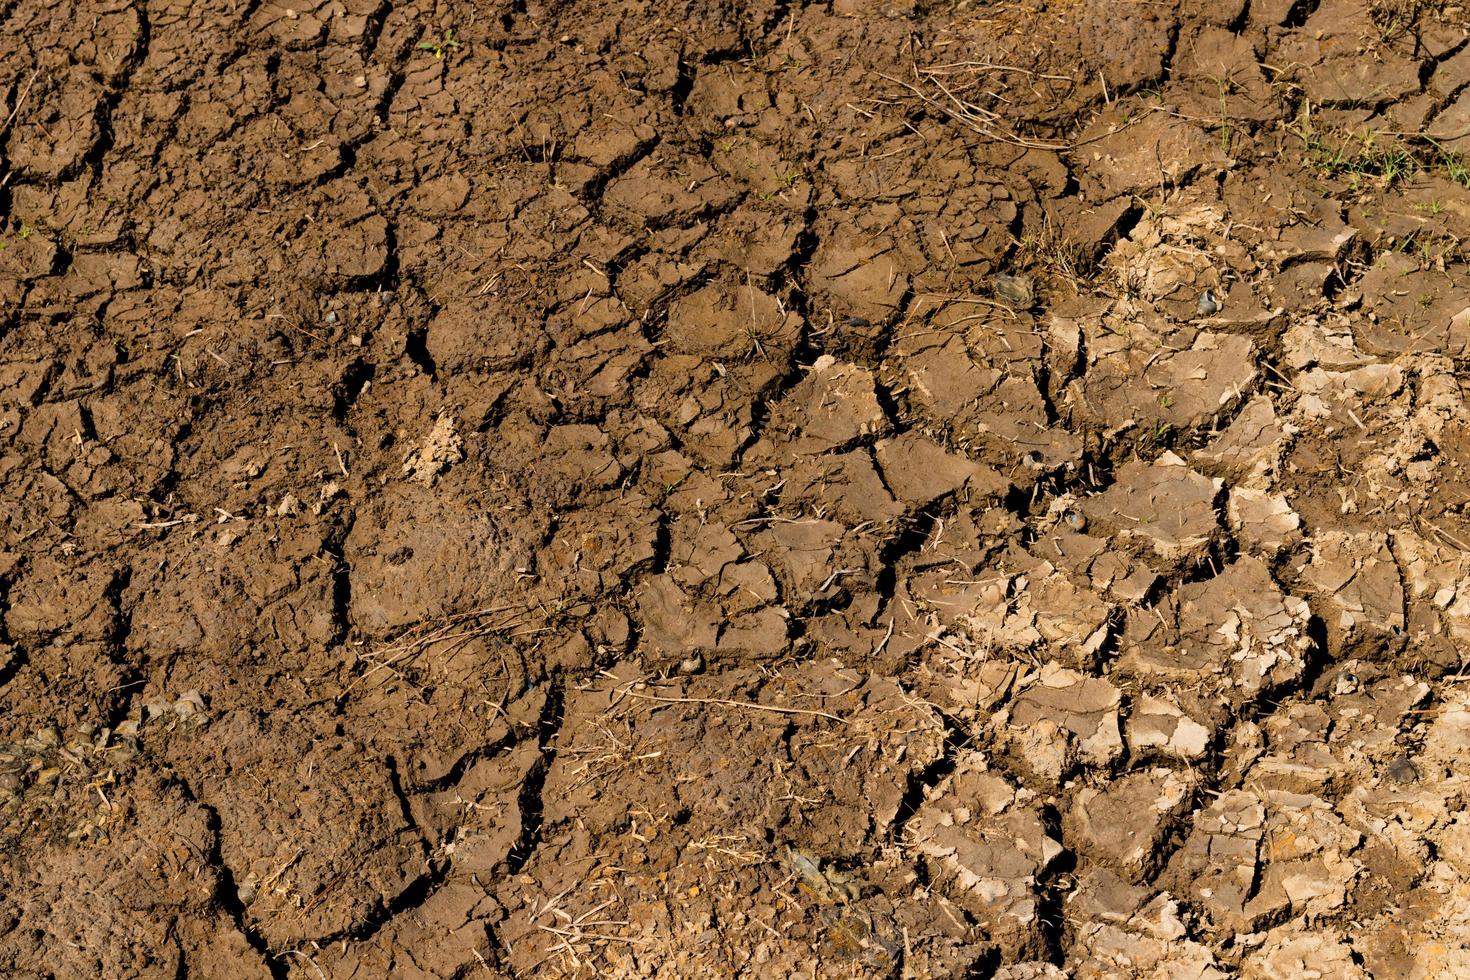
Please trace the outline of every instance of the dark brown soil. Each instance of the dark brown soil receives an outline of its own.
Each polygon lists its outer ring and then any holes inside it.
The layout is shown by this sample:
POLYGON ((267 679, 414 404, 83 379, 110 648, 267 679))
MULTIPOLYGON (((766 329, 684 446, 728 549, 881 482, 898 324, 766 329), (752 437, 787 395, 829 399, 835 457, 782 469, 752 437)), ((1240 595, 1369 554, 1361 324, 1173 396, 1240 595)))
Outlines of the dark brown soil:
POLYGON ((1470 250, 1470 15, 1445 0, 921 1, 532 2, 0 0, 0 976, 21 978, 720 977, 1470 977, 1470 512, 1470 250))

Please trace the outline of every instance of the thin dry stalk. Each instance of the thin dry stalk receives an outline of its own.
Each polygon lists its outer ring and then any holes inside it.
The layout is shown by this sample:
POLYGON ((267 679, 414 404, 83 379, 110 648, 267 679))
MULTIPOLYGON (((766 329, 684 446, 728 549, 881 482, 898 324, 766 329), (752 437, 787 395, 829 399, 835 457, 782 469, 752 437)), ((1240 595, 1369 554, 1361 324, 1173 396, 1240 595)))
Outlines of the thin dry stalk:
MULTIPOLYGON (((906 89, 927 106, 988 139, 1021 147, 1050 150, 1064 150, 1071 147, 1066 141, 1041 140, 1023 136, 1008 127, 997 113, 966 99, 942 79, 960 70, 973 76, 992 71, 1006 72, 1019 70, 980 62, 969 65, 944 65, 921 69, 915 62, 912 82, 880 72, 879 76, 906 89)), ((998 93, 990 90, 987 95, 999 102, 1007 101, 998 93)))
POLYGON ((812 716, 824 718, 840 723, 846 723, 847 719, 830 713, 818 710, 793 708, 756 703, 723 698, 711 698, 665 697, 626 690, 620 693, 634 698, 672 704, 698 704, 719 705, 784 714, 812 716))
POLYGON ((600 927, 628 926, 628 921, 592 917, 613 903, 607 900, 574 917, 558 905, 569 890, 570 886, 538 908, 533 907, 530 919, 533 923, 548 912, 558 920, 560 924, 537 923, 537 929, 555 938, 552 944, 545 949, 543 958, 519 975, 526 975, 553 959, 560 957, 568 961, 575 972, 593 966, 592 948, 617 943, 635 946, 647 945, 651 940, 641 937, 631 937, 593 931, 600 927))
POLYGON ((610 744, 581 747, 570 747, 564 750, 566 755, 583 760, 568 773, 575 780, 569 789, 574 790, 595 780, 642 763, 661 758, 664 754, 663 750, 641 753, 635 752, 631 742, 620 739, 605 727, 598 727, 610 744))
POLYGON ((722 854, 741 864, 755 864, 761 861, 761 853, 737 846, 748 843, 749 839, 746 835, 716 834, 700 840, 690 842, 690 849, 707 852, 711 855, 722 854))
MULTIPOLYGON (((522 607, 508 604, 488 607, 446 617, 434 628, 420 635, 414 635, 423 625, 411 628, 395 644, 360 656, 361 660, 372 666, 348 685, 337 698, 342 701, 355 688, 381 670, 387 670, 399 676, 395 667, 436 646, 449 644, 448 652, 452 653, 473 639, 486 636, 501 635, 512 637, 531 634, 542 630, 521 630, 526 623, 521 617, 525 611, 522 607), (485 621, 493 617, 512 612, 516 614, 507 621, 485 621)), ((504 665, 509 680, 509 664, 504 665)))
POLYGON ((10 126, 19 112, 29 94, 33 84, 39 73, 39 69, 32 71, 23 89, 19 94, 15 104, 3 123, 0 123, 0 134, 4 133, 10 126))

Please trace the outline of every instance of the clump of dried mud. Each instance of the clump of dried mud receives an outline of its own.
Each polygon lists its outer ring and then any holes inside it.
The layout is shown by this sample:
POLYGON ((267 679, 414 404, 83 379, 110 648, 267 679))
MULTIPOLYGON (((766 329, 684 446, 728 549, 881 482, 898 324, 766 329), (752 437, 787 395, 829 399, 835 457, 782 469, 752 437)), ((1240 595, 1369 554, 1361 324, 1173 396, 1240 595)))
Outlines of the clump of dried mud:
POLYGON ((14 0, 0 10, 0 974, 12 977, 1440 977, 1469 975, 1470 572, 1467 252, 1460 237, 1470 212, 1470 55, 1464 10, 1448 2, 1000 3, 449 3, 277 0, 248 4, 14 0))

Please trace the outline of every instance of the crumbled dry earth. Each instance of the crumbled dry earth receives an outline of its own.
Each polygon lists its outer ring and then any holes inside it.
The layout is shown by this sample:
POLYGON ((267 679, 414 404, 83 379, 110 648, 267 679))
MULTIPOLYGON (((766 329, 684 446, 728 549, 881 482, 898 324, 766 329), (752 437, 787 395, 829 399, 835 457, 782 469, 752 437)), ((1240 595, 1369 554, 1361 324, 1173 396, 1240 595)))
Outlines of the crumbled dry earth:
POLYGON ((7 0, 0 9, 0 967, 4 977, 880 977, 1425 978, 1470 976, 1470 379, 1470 47, 1465 10, 1439 0, 652 2, 7 0))

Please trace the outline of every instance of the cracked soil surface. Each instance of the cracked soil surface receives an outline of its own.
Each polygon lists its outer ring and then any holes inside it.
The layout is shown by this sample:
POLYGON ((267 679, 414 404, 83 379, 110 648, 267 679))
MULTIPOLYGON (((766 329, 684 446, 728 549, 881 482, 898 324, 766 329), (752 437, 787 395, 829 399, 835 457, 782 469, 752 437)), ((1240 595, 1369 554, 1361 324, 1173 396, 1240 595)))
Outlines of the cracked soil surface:
POLYGON ((1442 0, 1039 1, 527 0, 0 0, 0 976, 24 978, 904 977, 1429 978, 1470 976, 1470 375, 1470 48, 1465 10, 1442 0))

